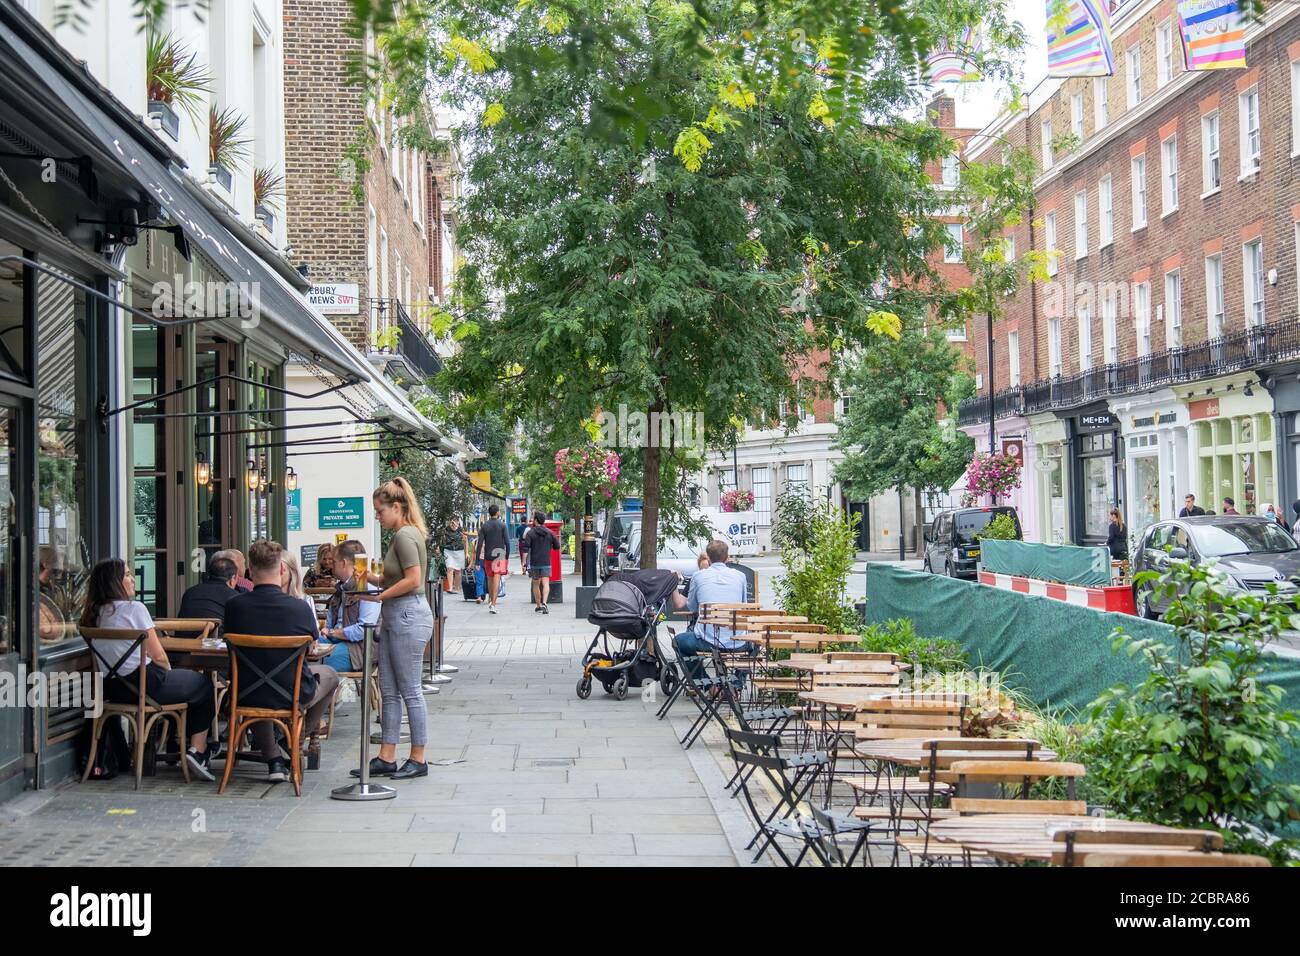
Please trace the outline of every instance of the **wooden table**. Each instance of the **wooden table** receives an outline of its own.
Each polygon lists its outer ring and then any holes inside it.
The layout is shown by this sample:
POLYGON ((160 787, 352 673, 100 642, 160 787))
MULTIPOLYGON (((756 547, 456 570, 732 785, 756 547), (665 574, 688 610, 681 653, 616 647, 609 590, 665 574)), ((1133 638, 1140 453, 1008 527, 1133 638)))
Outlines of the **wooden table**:
POLYGON ((1017 864, 1032 862, 1051 863, 1054 855, 1063 853, 1066 845, 1052 836, 1056 831, 1066 829, 1114 832, 1114 842, 1088 844, 1077 849, 1078 853, 1152 853, 1178 855, 1203 852, 1195 848, 1158 846, 1125 842, 1124 833, 1183 832, 1177 828, 1156 824, 1099 817, 1028 814, 977 814, 934 821, 929 830, 931 840, 939 844, 957 845, 965 850, 986 854, 1002 862, 1017 864))

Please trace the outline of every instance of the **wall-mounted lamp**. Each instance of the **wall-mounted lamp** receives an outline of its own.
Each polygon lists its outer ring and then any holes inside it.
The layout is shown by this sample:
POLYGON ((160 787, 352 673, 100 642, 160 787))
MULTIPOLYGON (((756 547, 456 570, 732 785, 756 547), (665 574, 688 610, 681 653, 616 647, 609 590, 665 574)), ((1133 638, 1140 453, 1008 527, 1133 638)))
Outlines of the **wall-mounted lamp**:
POLYGON ((246 485, 249 491, 257 491, 260 479, 260 473, 254 460, 248 459, 246 467, 246 485))
POLYGON ((292 466, 286 468, 285 481, 285 487, 287 491, 295 491, 298 487, 298 477, 292 466))
POLYGON ((211 477, 210 466, 203 452, 199 452, 196 457, 195 470, 195 476, 196 484, 201 485, 208 485, 211 477))

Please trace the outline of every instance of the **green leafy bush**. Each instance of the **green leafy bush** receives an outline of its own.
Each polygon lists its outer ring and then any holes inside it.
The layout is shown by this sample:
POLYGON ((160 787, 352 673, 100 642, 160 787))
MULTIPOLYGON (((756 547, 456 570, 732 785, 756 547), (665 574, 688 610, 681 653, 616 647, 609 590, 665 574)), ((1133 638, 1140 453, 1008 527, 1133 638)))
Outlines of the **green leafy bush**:
POLYGON ((869 626, 863 630, 859 648, 864 651, 881 652, 892 652, 913 665, 913 673, 920 671, 927 673, 961 670, 967 666, 967 657, 961 645, 954 641, 941 638, 928 638, 918 635, 910 619, 900 618, 869 626))
POLYGON ((1263 648, 1300 621, 1284 604, 1228 589, 1214 563, 1196 566, 1176 560, 1162 576, 1149 571, 1137 576, 1139 586, 1150 583, 1159 597, 1172 599, 1164 620, 1173 626, 1172 645, 1152 639, 1134 640, 1119 628, 1113 633, 1114 648, 1145 659, 1152 673, 1138 685, 1119 684, 1102 694, 1092 706, 1093 731, 1085 741, 1083 756, 1091 779, 1115 813, 1164 824, 1221 830, 1227 846, 1238 852, 1266 853, 1279 863, 1287 860, 1294 843, 1281 840, 1265 845, 1300 807, 1300 786, 1269 780, 1288 742, 1300 728, 1300 715, 1282 708, 1283 688, 1261 685, 1263 648))
POLYGON ((848 601, 847 582, 855 557, 857 515, 847 515, 830 505, 813 506, 811 521, 807 528, 806 548, 797 547, 791 538, 781 551, 783 574, 776 579, 774 586, 781 607, 791 614, 806 616, 811 623, 825 625, 831 633, 854 633, 857 628, 856 611, 848 601))
POLYGON ((1017 529, 1015 521, 1009 513, 998 513, 976 537, 980 539, 1003 540, 1020 540, 1020 534, 1017 529))

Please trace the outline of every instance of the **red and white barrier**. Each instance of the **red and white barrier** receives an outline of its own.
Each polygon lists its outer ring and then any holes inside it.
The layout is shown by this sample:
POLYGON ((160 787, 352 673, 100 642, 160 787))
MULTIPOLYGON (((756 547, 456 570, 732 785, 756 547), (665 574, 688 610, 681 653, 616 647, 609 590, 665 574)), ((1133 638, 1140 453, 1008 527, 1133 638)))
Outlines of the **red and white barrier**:
POLYGON ((980 583, 1002 589, 1045 597, 1101 611, 1109 611, 1136 614, 1132 591, 1128 586, 1092 587, 1062 584, 1019 576, 981 570, 977 576, 980 583))

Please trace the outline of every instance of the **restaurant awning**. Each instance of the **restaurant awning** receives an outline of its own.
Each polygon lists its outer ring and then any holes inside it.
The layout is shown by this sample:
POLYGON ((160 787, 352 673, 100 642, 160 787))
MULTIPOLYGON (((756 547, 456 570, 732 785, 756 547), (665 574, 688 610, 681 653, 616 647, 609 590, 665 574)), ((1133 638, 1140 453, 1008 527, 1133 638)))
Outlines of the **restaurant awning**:
POLYGON ((311 310, 303 297, 207 208, 201 192, 174 161, 167 160, 157 144, 145 139, 153 135, 142 127, 132 130, 111 95, 24 15, 0 19, 0 43, 6 58, 21 66, 23 71, 4 70, 5 95, 58 105, 67 112, 66 121, 84 130, 138 182, 147 198, 161 208, 166 218, 182 228, 191 245, 201 250, 231 282, 246 284, 254 311, 242 322, 311 362, 353 381, 370 381, 371 375, 349 344, 330 335, 330 325, 311 310))

